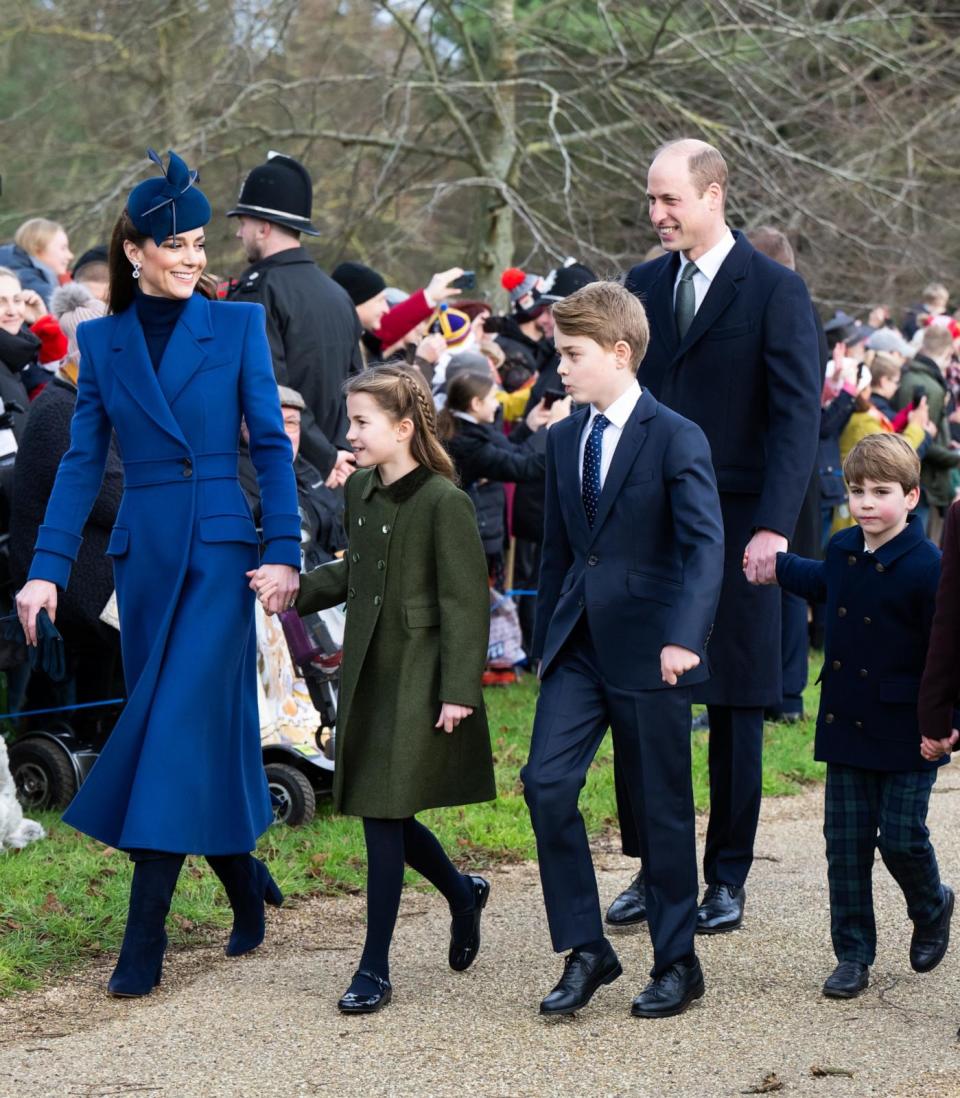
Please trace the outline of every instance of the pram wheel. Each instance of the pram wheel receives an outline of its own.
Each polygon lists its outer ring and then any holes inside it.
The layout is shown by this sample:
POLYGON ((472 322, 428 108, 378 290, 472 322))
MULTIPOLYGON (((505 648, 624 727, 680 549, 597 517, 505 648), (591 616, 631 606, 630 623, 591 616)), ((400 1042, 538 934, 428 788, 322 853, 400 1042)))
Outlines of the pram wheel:
POLYGON ((19 799, 23 807, 29 810, 66 807, 76 794, 78 786, 76 774, 65 750, 50 740, 28 737, 12 744, 9 749, 10 770, 15 782, 19 799))
POLYGON ((265 766, 265 770, 274 811, 274 822, 295 826, 307 824, 314 818, 316 810, 316 800, 314 790, 305 775, 292 766, 280 763, 270 763, 265 766))

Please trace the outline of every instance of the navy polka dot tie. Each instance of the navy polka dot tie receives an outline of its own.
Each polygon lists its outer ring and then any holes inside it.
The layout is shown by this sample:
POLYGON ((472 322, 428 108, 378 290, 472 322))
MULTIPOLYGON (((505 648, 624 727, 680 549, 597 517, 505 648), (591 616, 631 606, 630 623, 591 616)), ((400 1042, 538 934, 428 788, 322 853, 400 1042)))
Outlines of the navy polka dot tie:
POLYGON ((588 524, 592 530, 595 522, 601 489, 602 436, 610 422, 604 414, 598 414, 594 418, 584 451, 582 477, 582 497, 588 524))

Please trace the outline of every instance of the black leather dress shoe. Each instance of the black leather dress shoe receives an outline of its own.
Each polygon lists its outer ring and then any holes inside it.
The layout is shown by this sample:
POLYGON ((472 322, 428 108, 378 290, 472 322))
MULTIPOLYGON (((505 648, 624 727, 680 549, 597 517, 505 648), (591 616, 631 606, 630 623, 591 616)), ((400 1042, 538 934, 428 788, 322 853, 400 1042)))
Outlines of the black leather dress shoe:
POLYGON ((699 960, 695 958, 690 962, 677 962, 653 980, 633 1001, 630 1012, 634 1017, 652 1018, 664 1018, 678 1015, 687 1009, 691 1003, 704 995, 705 989, 702 969, 699 960))
POLYGON ((475 904, 472 916, 472 924, 467 936, 455 935, 452 927, 449 954, 449 966, 456 971, 464 971, 471 965, 477 954, 480 944, 480 924, 482 912, 488 900, 490 889, 490 883, 481 876, 470 875, 474 894, 475 904))
POLYGON ((622 975, 622 967, 615 952, 608 942, 604 942, 604 949, 593 952, 575 948, 565 959, 564 972, 558 984, 540 1004, 541 1015, 570 1015, 585 1007, 599 987, 611 983, 622 975))
POLYGON ((646 920, 646 906, 644 877, 642 868, 625 890, 620 893, 610 905, 606 913, 605 920, 608 925, 620 928, 639 924, 646 920))
POLYGON ((733 931, 741 926, 745 901, 745 889, 722 884, 708 885, 698 910, 697 917, 696 934, 717 934, 733 931))
POLYGON ((916 971, 922 973, 929 972, 938 965, 945 955, 949 944, 950 928, 955 902, 954 891, 948 886, 943 884, 944 907, 940 917, 933 923, 926 926, 915 925, 910 946, 910 965, 916 971))
POLYGON ((826 981, 823 987, 823 995, 827 997, 845 999, 854 998, 868 987, 869 970, 868 966, 861 963, 849 961, 843 961, 838 964, 834 971, 826 981))
POLYGON ((348 990, 338 1002, 338 1009, 344 1014, 367 1014, 376 1012, 388 1004, 392 997, 392 986, 389 981, 384 979, 372 971, 361 969, 354 975, 364 977, 377 987, 378 991, 367 994, 360 994, 348 990))

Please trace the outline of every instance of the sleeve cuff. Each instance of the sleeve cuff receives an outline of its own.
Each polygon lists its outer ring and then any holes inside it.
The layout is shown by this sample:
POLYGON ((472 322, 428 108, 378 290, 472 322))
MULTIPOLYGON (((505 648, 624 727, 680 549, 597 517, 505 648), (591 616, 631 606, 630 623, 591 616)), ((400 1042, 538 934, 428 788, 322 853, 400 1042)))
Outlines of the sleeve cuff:
POLYGON ((36 552, 45 552, 68 558, 71 562, 76 559, 82 540, 82 536, 50 525, 42 525, 39 529, 37 539, 34 547, 36 552))
POLYGON ((262 564, 276 564, 287 565, 295 568, 299 571, 301 567, 301 549, 299 537, 297 539, 287 538, 277 538, 267 543, 262 558, 262 564))
POLYGON ((61 590, 65 590, 68 584, 72 566, 72 560, 54 553, 43 551, 37 551, 34 555, 31 567, 27 579, 32 580, 37 579, 55 583, 61 590))
POLYGON ((294 539, 299 546, 301 535, 301 522, 298 514, 277 513, 263 516, 262 521, 263 540, 268 544, 279 539, 294 539))

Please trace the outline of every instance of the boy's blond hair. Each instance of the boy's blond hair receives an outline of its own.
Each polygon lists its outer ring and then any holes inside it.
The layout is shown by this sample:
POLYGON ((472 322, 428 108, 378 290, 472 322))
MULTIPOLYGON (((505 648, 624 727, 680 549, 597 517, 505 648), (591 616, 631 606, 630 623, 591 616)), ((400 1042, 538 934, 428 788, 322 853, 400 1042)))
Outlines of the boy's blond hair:
POLYGON ((920 462, 914 449, 902 435, 887 433, 875 433, 864 438, 854 446, 843 463, 843 474, 848 487, 861 486, 868 480, 877 483, 899 483, 905 494, 920 485, 920 462))
POLYGON ((935 305, 942 304, 945 306, 949 299, 949 292, 946 286, 941 283, 933 282, 927 285, 923 291, 922 298, 924 305, 935 305))
POLYGON ((649 341, 649 326, 644 308, 638 298, 620 284, 612 281, 596 281, 585 286, 553 306, 553 317, 556 325, 564 334, 592 339, 609 352, 619 340, 626 342, 631 348, 630 368, 635 374, 646 352, 649 341))
POLYGON ((14 236, 14 243, 30 255, 34 257, 42 254, 53 238, 63 227, 60 223, 44 218, 37 217, 28 220, 20 225, 14 236))

